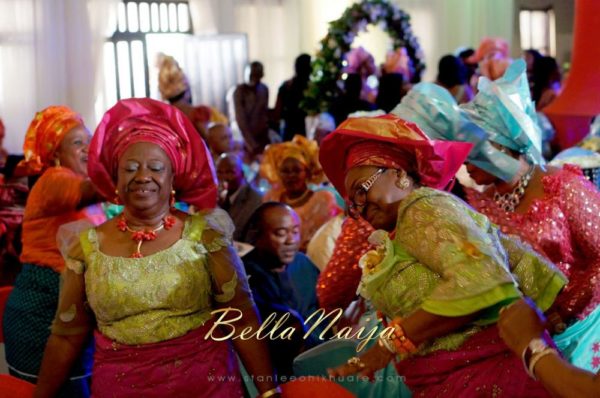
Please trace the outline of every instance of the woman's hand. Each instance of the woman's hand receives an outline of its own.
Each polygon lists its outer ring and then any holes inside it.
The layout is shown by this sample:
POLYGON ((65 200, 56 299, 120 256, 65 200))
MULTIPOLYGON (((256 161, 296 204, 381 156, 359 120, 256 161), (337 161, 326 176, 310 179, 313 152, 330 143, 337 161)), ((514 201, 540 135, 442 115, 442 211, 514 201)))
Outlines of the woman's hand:
POLYGON ((343 377, 351 375, 358 374, 363 377, 367 377, 372 380, 375 372, 385 367, 394 358, 394 354, 390 353, 386 348, 382 347, 378 344, 376 344, 359 357, 354 357, 345 364, 333 369, 328 369, 328 373, 330 377, 343 377))
POLYGON ((499 334, 506 344, 516 355, 520 356, 528 345, 532 339, 540 337, 544 333, 545 327, 545 319, 543 315, 530 299, 526 298, 515 302, 509 306, 502 309, 500 313, 500 318, 498 322, 499 334))

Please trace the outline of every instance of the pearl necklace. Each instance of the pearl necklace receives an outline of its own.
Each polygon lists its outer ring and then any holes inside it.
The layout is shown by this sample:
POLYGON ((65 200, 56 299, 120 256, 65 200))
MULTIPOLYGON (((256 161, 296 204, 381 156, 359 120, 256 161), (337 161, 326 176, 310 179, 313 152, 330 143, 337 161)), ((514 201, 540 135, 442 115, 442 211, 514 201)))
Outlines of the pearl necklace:
POLYGON ((137 243, 136 251, 129 257, 134 258, 142 258, 143 256, 141 252, 141 246, 144 241, 151 241, 157 239, 157 232, 163 229, 170 230, 175 223, 175 217, 170 215, 166 216, 161 222, 159 226, 153 229, 147 229, 135 230, 130 228, 124 215, 122 213, 117 223, 117 228, 122 232, 131 232, 131 239, 137 243))
POLYGON ((516 185, 512 191, 508 193, 502 194, 495 192, 494 196, 494 200, 497 205, 506 212, 514 212, 515 208, 517 208, 525 193, 527 187, 535 170, 535 166, 532 166, 527 172, 526 174, 521 177, 516 185))

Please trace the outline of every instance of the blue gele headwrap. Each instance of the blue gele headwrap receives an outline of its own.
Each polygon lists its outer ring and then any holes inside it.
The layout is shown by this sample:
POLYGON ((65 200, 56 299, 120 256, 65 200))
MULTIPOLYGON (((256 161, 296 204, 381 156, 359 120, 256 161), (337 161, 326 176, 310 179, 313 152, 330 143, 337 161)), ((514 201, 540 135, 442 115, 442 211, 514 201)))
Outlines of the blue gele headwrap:
POLYGON ((487 132, 468 118, 466 113, 461 110, 453 97, 448 90, 436 84, 424 82, 418 84, 413 87, 391 113, 415 123, 432 139, 452 141, 466 141, 474 145, 468 157, 468 161, 474 165, 506 181, 511 180, 518 171, 520 166, 519 161, 491 146, 487 132))
MULTIPOLYGON (((507 69, 502 77, 494 81, 481 77, 478 84, 478 93, 472 102, 459 106, 469 119, 485 130, 489 140, 525 155, 526 160, 531 164, 539 165, 543 168, 545 161, 542 155, 542 132, 538 124, 534 103, 531 99, 526 73, 526 64, 524 60, 520 59, 514 61, 507 69)), ((501 178, 498 174, 493 173, 501 178)))

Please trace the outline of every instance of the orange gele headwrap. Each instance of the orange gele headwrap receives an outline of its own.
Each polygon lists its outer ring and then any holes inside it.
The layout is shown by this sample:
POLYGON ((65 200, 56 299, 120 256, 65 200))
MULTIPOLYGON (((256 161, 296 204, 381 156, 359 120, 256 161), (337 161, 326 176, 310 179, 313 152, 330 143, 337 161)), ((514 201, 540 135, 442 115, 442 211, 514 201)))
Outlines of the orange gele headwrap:
POLYGON ((64 106, 51 106, 39 112, 38 112, 30 124, 26 134, 23 149, 25 159, 18 164, 15 174, 25 176, 40 174, 48 167, 52 165, 52 157, 65 135, 74 128, 80 126, 84 126, 83 117, 68 107, 64 106))
POLYGON ((322 182, 324 177, 322 169, 319 163, 319 148, 316 141, 308 140, 305 136, 295 135, 292 141, 268 145, 264 152, 264 156, 260 168, 260 174, 272 184, 279 183, 280 179, 279 174, 279 168, 285 159, 290 158, 296 159, 308 168, 309 176, 307 182, 317 184, 322 182))
POLYGON ((353 118, 347 120, 321 142, 320 161, 329 180, 342 196, 346 196, 344 184, 345 175, 350 168, 361 166, 372 166, 404 170, 418 176, 420 184, 437 189, 446 189, 465 160, 472 146, 471 143, 431 140, 421 131, 417 125, 392 115, 385 115, 377 117, 353 118))

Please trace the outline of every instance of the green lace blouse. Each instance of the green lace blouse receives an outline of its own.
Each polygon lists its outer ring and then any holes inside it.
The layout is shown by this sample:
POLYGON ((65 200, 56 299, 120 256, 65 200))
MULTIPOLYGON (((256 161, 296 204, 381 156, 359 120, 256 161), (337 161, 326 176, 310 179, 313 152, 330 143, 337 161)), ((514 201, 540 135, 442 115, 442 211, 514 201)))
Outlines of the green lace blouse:
POLYGON ((59 231, 59 242, 65 254, 67 267, 64 273, 58 310, 52 328, 52 333, 65 335, 89 332, 95 323, 100 332, 119 343, 131 345, 154 343, 178 337, 202 325, 211 318, 211 311, 219 305, 243 309, 253 305, 242 263, 231 246, 231 237, 234 227, 228 215, 220 209, 187 217, 181 239, 168 248, 142 258, 129 258, 110 256, 100 252, 96 229, 86 227, 82 233, 76 233, 83 227, 74 222, 59 231))
POLYGON ((361 260, 363 275, 358 292, 389 318, 408 316, 419 309, 441 316, 454 317, 480 312, 480 317, 469 327, 457 333, 439 338, 419 353, 425 354, 438 349, 456 349, 472 334, 478 331, 479 327, 496 322, 499 308, 524 294, 531 297, 544 310, 548 309, 567 280, 561 272, 552 264, 515 238, 503 235, 485 216, 475 211, 459 199, 448 193, 428 188, 419 188, 406 197, 400 204, 394 240, 390 240, 387 234, 377 231, 370 240, 380 246, 377 264, 372 264, 374 257, 364 256, 361 260))

